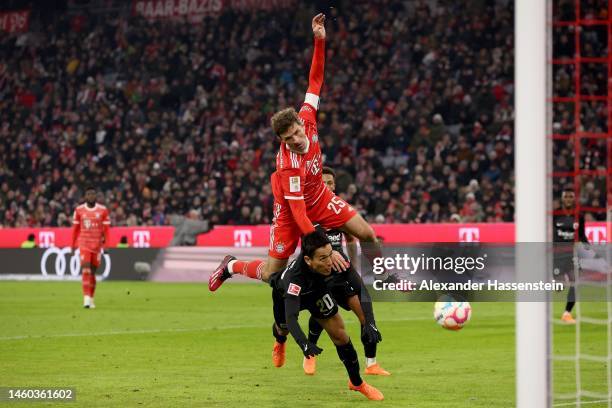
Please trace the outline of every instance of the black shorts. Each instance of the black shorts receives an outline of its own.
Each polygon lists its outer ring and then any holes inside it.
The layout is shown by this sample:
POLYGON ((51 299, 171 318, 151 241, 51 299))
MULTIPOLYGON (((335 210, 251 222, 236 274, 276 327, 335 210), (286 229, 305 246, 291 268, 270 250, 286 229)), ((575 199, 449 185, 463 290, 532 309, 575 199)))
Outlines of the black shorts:
MULTIPOLYGON (((308 310, 312 316, 318 319, 326 319, 332 317, 338 313, 338 304, 329 291, 318 291, 303 295, 302 294, 300 301, 300 310, 308 310)), ((284 299, 284 295, 277 290, 272 290, 273 310, 274 320, 278 327, 285 330, 287 329, 285 309, 284 299)))
POLYGON ((570 281, 573 281, 575 276, 575 266, 573 260, 573 253, 569 253, 567 254, 555 254, 553 261, 553 278, 567 276, 570 281))
POLYGON ((340 274, 335 274, 327 283, 328 288, 332 296, 338 304, 341 307, 346 310, 351 310, 348 304, 348 299, 353 296, 357 295, 359 298, 361 290, 361 288, 357 288, 352 285, 348 280, 348 271, 340 274))

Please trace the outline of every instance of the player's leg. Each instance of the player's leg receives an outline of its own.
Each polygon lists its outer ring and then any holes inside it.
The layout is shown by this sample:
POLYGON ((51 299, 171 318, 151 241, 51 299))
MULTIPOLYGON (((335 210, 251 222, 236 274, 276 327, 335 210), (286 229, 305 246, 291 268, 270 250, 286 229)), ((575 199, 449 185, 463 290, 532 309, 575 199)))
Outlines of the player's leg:
POLYGON ((281 367, 285 364, 286 343, 289 332, 287 328, 285 317, 285 313, 284 300, 280 294, 273 290, 272 292, 273 308, 274 322, 272 326, 272 333, 275 339, 272 355, 272 362, 275 367, 281 367))
POLYGON ((309 210, 308 215, 310 219, 319 221, 322 226, 329 229, 338 228, 360 240, 362 251, 372 266, 373 259, 382 255, 381 246, 372 227, 345 201, 328 190, 322 198, 322 203, 327 203, 309 210))
POLYGON ((92 265, 91 263, 93 254, 85 248, 79 248, 82 279, 83 305, 84 308, 90 308, 91 304, 91 295, 92 297, 91 286, 92 265))
POLYGON ((341 230, 354 236, 359 239, 362 251, 365 257, 367 258, 371 265, 373 265, 373 259, 382 256, 381 246, 372 227, 370 226, 360 214, 356 213, 341 227, 341 230))
POLYGON ((383 400, 384 396, 378 389, 368 384, 361 378, 357 353, 345 329, 343 320, 339 314, 335 313, 332 317, 324 319, 316 319, 319 323, 326 331, 336 347, 338 355, 345 367, 349 376, 349 389, 360 392, 369 399, 374 400, 383 400))
POLYGON ((572 315, 572 310, 575 305, 576 301, 576 295, 575 282, 573 270, 573 266, 566 275, 566 280, 569 287, 567 298, 566 306, 561 318, 564 323, 570 324, 574 324, 577 322, 572 315))
POLYGON ((371 342, 364 334, 364 325, 366 324, 365 315, 363 311, 359 297, 355 294, 347 299, 347 303, 349 307, 357 317, 359 319, 361 326, 361 340, 364 348, 364 352, 366 359, 365 375, 380 375, 387 376, 391 374, 382 368, 377 362, 376 358, 377 350, 377 342, 371 342))
MULTIPOLYGON (((310 316, 309 321, 308 341, 316 345, 318 341, 323 330, 323 328, 313 316, 310 316)), ((305 374, 310 375, 314 375, 316 371, 316 357, 312 357, 308 358, 304 357, 303 362, 303 367, 305 374)))
POLYGON ((96 286, 96 272, 101 262, 101 255, 102 257, 101 252, 96 253, 91 253, 91 260, 90 265, 91 263, 90 284, 90 308, 95 308, 94 298, 96 286))
POLYGON ((283 223, 276 222, 271 226, 270 235, 270 246, 268 256, 265 262, 259 259, 250 261, 245 261, 239 260, 231 255, 226 256, 221 263, 211 275, 209 279, 209 291, 216 291, 223 283, 234 274, 239 274, 254 279, 262 280, 267 283, 271 275, 282 270, 286 267, 289 258, 294 252, 296 248, 300 237, 298 227, 293 223, 288 221, 283 223))

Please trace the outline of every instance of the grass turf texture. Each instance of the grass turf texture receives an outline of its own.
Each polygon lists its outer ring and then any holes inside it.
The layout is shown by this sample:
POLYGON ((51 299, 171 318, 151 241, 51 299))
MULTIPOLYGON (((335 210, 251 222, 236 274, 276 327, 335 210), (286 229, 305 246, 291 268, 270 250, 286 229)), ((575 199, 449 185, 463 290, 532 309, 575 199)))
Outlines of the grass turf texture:
MULTIPOLYGON (((209 293, 205 284, 168 284, 137 282, 104 282, 98 285, 95 311, 81 308, 80 282, 0 282, 0 386, 31 387, 75 387, 77 402, 69 406, 138 406, 155 407, 184 406, 255 407, 288 405, 350 407, 372 405, 362 395, 347 389, 347 376, 329 339, 324 333, 319 344, 325 350, 318 359, 315 377, 304 376, 301 366, 303 356, 292 338, 288 339, 287 362, 283 368, 274 368, 271 363, 271 290, 262 284, 226 285, 216 293, 209 293)), ((384 341, 379 345, 378 362, 392 373, 391 377, 363 377, 385 394, 384 406, 441 407, 514 407, 515 378, 514 365, 514 305, 510 303, 474 303, 472 321, 460 332, 443 331, 432 319, 432 303, 375 303, 375 312, 384 341)), ((352 314, 342 311, 358 354, 363 372, 363 350, 359 337, 358 323, 352 314)), ((562 351, 563 344, 573 345, 573 327, 555 327, 555 347, 562 351)), ((583 381, 605 387, 605 371, 593 368, 582 373, 583 381)), ((605 330, 584 327, 585 331, 605 345, 605 330)), ((570 391, 574 368, 558 368, 572 377, 562 384, 563 391, 570 391)), ((603 317, 606 309, 599 307, 593 314, 603 317)), ((308 313, 303 311, 300 319, 304 327, 308 313)), ((53 406, 49 403, 36 403, 38 407, 53 406)), ((557 303, 556 308, 560 314, 563 305, 557 303)))

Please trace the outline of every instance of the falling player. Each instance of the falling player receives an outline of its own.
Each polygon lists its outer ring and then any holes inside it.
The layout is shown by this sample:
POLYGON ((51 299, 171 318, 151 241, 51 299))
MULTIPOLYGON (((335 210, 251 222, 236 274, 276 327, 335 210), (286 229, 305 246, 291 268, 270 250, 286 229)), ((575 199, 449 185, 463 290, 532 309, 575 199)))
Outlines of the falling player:
MULTIPOLYGON (((377 343, 383 339, 376 326, 371 300, 369 294, 360 277, 353 266, 357 258, 356 241, 351 235, 344 234, 347 241, 347 250, 352 244, 351 265, 345 272, 333 271, 330 277, 326 279, 327 286, 337 303, 346 310, 352 310, 359 319, 361 326, 361 339, 366 359, 365 375, 380 375, 387 376, 391 374, 382 368, 376 360, 377 343)), ((343 232, 339 230, 327 230, 326 234, 334 250, 343 253, 342 242, 343 232)), ((308 340, 316 345, 323 328, 312 315, 309 320, 309 327, 308 340)), ((322 172, 323 182, 331 191, 335 191, 335 172, 330 167, 323 167, 322 172)), ((314 375, 316 370, 316 357, 304 358, 303 363, 304 372, 308 375, 314 375)), ((274 349, 276 353, 284 351, 283 347, 276 343, 274 349)))
POLYGON ((95 271, 100 264, 103 247, 109 243, 109 238, 108 240, 110 224, 109 213, 106 207, 96 202, 97 191, 94 187, 88 186, 85 191, 85 203, 78 206, 75 210, 73 218, 72 241, 72 246, 73 252, 78 247, 80 254, 80 261, 82 272, 82 286, 84 298, 83 306, 86 308, 95 308, 94 297, 96 282, 95 271))
MULTIPOLYGON (((554 243, 573 243, 578 242, 589 244, 585 231, 585 222, 583 214, 579 214, 577 220, 575 212, 575 194, 572 188, 565 188, 562 192, 561 198, 562 214, 554 216, 554 243)), ((570 286, 567 298, 566 308, 561 318, 564 323, 573 324, 576 322, 571 313, 576 301, 576 293, 574 285, 575 279, 575 268, 579 267, 575 264, 574 245, 562 244, 555 249, 554 256, 554 271, 555 277, 563 274, 569 282, 570 286)))
MULTIPOLYGON (((312 19, 315 46, 309 78, 309 86, 299 114, 292 108, 282 110, 273 115, 271 121, 273 130, 280 142, 280 146, 276 161, 277 170, 270 176, 274 198, 274 217, 270 232, 270 245, 267 260, 241 261, 230 255, 226 256, 209 279, 209 289, 215 292, 234 272, 252 278, 267 281, 272 274, 281 270, 286 266, 289 256, 294 253, 300 236, 314 231, 313 220, 328 229, 336 228, 348 233, 360 240, 364 254, 369 260, 380 255, 380 249, 373 229, 352 207, 325 187, 321 177, 322 160, 317 129, 316 116, 323 79, 325 48, 325 39, 324 14, 319 14, 312 19)), ((346 269, 342 256, 334 251, 333 263, 335 268, 346 269)))
MULTIPOLYGON (((370 400, 383 400, 384 396, 379 390, 363 381, 360 375, 359 363, 356 351, 344 327, 344 323, 338 312, 338 305, 328 289, 326 280, 332 273, 332 246, 324 231, 318 229, 302 238, 302 253, 283 272, 274 274, 269 281, 273 291, 273 310, 275 321, 273 328, 273 334, 277 343, 284 344, 290 332, 306 358, 312 358, 324 351, 306 337, 299 325, 298 318, 300 310, 308 309, 311 315, 326 331, 336 347, 338 356, 345 366, 349 376, 349 389, 360 392, 370 400)), ((284 361, 274 365, 282 366, 284 361)))

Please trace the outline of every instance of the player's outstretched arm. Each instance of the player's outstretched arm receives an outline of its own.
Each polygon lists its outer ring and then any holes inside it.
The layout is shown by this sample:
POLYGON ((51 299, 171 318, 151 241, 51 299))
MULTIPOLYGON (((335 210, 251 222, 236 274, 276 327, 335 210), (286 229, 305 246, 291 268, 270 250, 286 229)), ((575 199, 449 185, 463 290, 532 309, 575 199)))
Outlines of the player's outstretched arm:
POLYGON ((80 218, 79 214, 75 211, 73 218, 72 236, 71 243, 71 249, 74 250, 76 249, 78 237, 80 232, 80 218))
POLYGON ((321 12, 312 19, 312 28, 314 36, 314 48, 313 55, 309 77, 309 83, 306 95, 305 102, 312 106, 314 109, 318 109, 319 96, 323 82, 324 75, 325 53, 325 42, 326 34, 324 25, 325 19, 325 15, 321 12))
POLYGON ((305 356, 306 357, 316 356, 322 352, 323 350, 318 347, 314 344, 308 341, 298 322, 298 318, 300 307, 300 301, 298 296, 287 296, 284 301, 285 303, 285 316, 288 328, 289 331, 305 356))

